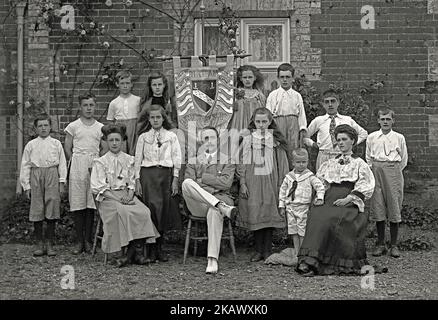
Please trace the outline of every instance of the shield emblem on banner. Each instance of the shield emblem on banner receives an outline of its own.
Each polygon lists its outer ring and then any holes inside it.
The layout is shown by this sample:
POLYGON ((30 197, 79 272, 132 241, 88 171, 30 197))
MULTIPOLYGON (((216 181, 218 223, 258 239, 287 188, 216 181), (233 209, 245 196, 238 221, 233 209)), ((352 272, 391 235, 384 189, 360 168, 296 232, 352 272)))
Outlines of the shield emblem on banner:
POLYGON ((209 56, 208 66, 203 66, 198 56, 191 57, 191 67, 182 67, 180 57, 173 57, 175 88, 175 93, 178 116, 178 128, 188 133, 189 127, 193 126, 197 129, 201 129, 207 126, 212 126, 219 130, 227 128, 233 113, 234 81, 234 74, 233 70, 234 62, 234 56, 229 54, 225 68, 218 69, 215 56, 209 56))
POLYGON ((206 80, 191 80, 192 88, 192 93, 194 97, 194 101, 204 112, 208 112, 212 108, 213 108, 215 103, 217 91, 217 79, 208 79, 206 80))

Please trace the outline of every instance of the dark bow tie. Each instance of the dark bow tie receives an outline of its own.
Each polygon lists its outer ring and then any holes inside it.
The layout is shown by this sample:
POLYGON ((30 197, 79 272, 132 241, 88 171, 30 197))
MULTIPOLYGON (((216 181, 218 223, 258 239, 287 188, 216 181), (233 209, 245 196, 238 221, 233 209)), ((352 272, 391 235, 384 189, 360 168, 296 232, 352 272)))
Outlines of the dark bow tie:
POLYGON ((350 159, 347 155, 346 157, 342 156, 339 159, 339 164, 344 165, 348 164, 350 163, 350 159))
POLYGON ((287 196, 291 198, 292 202, 294 200, 296 188, 297 188, 297 182, 295 179, 292 184, 292 187, 287 196))

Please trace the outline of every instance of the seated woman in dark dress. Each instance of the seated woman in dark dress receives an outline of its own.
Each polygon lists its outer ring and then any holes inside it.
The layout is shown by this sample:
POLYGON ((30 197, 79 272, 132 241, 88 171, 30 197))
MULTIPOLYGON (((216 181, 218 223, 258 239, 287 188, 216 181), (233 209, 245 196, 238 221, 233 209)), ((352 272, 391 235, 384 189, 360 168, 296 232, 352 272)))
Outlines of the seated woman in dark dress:
POLYGON ((368 218, 368 214, 364 213, 364 201, 372 196, 375 184, 373 173, 365 161, 352 153, 352 149, 357 141, 357 132, 348 125, 339 125, 335 130, 336 141, 342 154, 323 163, 316 175, 324 182, 326 189, 324 206, 315 206, 310 209, 304 240, 298 255, 297 271, 304 276, 339 274, 360 274, 361 268, 368 263, 366 257, 365 241, 368 218))

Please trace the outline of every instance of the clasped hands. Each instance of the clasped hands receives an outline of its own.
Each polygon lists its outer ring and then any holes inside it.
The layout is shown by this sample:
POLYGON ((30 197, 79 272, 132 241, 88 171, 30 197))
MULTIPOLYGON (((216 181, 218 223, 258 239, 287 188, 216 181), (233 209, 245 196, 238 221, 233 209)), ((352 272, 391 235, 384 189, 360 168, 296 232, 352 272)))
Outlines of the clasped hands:
MULTIPOLYGON (((177 195, 179 192, 178 178, 174 176, 171 188, 172 193, 170 194, 173 196, 177 195)), ((141 184, 139 179, 136 179, 135 182, 135 194, 140 197, 142 197, 142 189, 141 184)))
POLYGON ((118 200, 123 204, 128 205, 134 205, 135 203, 133 199, 134 195, 134 190, 126 190, 125 194, 118 200))
POLYGON ((352 203, 353 203, 353 197, 350 195, 349 195, 344 198, 339 199, 333 202, 333 205, 336 206, 347 206, 352 203))

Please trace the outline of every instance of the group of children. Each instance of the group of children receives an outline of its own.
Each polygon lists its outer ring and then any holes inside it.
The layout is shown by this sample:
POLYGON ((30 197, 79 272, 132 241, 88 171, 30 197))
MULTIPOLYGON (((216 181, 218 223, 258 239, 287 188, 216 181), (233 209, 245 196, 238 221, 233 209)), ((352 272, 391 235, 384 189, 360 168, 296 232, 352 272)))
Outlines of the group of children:
MULTIPOLYGON (((254 232, 255 252, 250 261, 259 261, 271 255, 273 230, 284 226, 285 221, 297 253, 305 234, 307 214, 310 205, 322 205, 324 201, 325 186, 308 168, 309 154, 302 144, 319 149, 316 169, 325 161, 338 155, 339 151, 334 135, 334 129, 341 124, 348 124, 356 130, 359 136, 358 143, 367 140, 366 159, 376 176, 376 187, 371 203, 372 218, 377 222, 378 242, 373 254, 377 256, 386 253, 384 240, 386 218, 390 220, 391 242, 391 256, 398 257, 397 236, 403 192, 403 170, 407 163, 407 152, 404 136, 391 130, 394 123, 394 112, 386 108, 379 110, 378 119, 381 129, 369 135, 351 117, 338 114, 340 99, 334 90, 324 91, 322 103, 327 115, 316 117, 308 127, 302 96, 292 88, 294 77, 294 68, 285 62, 276 69, 280 87, 270 93, 267 100, 263 93, 263 76, 256 67, 245 65, 237 70, 237 86, 242 94, 236 98, 234 112, 229 127, 236 130, 249 129, 251 133, 240 142, 250 147, 241 150, 251 151, 251 156, 263 159, 263 164, 258 161, 238 165, 236 171, 240 184, 238 225, 254 232), (310 138, 317 133, 316 143, 310 138), (267 174, 259 174, 262 166, 267 174), (266 157, 267 151, 274 156, 266 157)), ((26 145, 22 161, 20 180, 27 196, 31 199, 30 218, 34 225, 38 246, 33 255, 56 255, 53 246, 55 222, 59 217, 59 204, 67 178, 67 162, 69 169, 69 194, 70 210, 74 217, 77 240, 73 253, 89 252, 91 248, 93 223, 96 206, 90 187, 90 177, 93 163, 107 151, 102 132, 103 124, 94 119, 96 100, 92 93, 79 97, 81 117, 67 126, 64 149, 59 141, 50 137, 51 119, 46 115, 37 118, 34 123, 38 137, 26 145), (43 238, 42 225, 47 220, 47 230, 43 238)), ((121 72, 118 77, 119 96, 109 103, 107 120, 126 127, 126 143, 121 149, 135 158, 135 192, 150 210, 153 223, 161 235, 167 231, 171 217, 172 197, 178 193, 178 180, 182 157, 177 135, 170 130, 177 122, 175 103, 169 96, 169 85, 165 76, 160 73, 149 75, 146 93, 143 99, 131 93, 133 85, 130 72, 121 72)), ((166 256, 162 253, 162 236, 151 248, 152 255, 151 260, 166 261, 166 256)))

